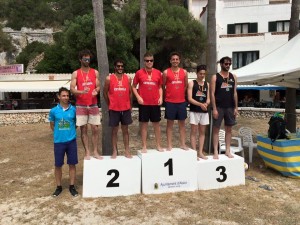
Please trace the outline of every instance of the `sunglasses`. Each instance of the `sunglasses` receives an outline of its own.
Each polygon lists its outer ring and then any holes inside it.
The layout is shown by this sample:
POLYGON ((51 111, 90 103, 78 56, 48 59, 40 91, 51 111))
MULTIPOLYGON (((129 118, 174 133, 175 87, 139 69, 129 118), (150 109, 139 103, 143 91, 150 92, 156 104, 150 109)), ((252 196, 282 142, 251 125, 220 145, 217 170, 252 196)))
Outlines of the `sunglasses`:
POLYGON ((233 64, 229 63, 224 63, 225 66, 231 66, 233 64))
POLYGON ((82 58, 82 61, 86 62, 90 62, 91 59, 89 58, 82 58))
POLYGON ((155 60, 143 60, 146 62, 153 62, 155 60))
POLYGON ((124 68, 124 66, 122 65, 116 65, 117 68, 124 68))

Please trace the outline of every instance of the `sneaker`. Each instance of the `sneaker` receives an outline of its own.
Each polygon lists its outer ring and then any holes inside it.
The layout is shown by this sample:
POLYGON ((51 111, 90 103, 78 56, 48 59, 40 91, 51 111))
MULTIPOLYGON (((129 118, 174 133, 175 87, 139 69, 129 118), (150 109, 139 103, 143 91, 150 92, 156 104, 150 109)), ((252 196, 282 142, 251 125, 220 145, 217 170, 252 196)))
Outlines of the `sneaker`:
POLYGON ((75 186, 71 186, 70 185, 69 190, 72 196, 76 197, 77 195, 78 197, 78 193, 76 189, 75 190, 75 186))
POLYGON ((61 186, 57 186, 56 190, 55 191, 52 195, 54 197, 56 197, 60 195, 62 191, 62 187, 61 186))

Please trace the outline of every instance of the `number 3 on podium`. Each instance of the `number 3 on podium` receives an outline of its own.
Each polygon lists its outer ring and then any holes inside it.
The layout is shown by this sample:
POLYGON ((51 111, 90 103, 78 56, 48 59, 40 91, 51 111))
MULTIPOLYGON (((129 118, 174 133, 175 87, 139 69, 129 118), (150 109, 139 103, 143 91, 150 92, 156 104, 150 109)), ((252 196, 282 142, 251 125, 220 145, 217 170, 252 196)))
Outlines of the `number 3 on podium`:
POLYGON ((219 182, 225 182, 227 178, 227 174, 224 172, 226 172, 226 168, 224 166, 220 166, 216 168, 216 171, 220 171, 220 176, 222 176, 222 178, 217 178, 216 180, 219 182))

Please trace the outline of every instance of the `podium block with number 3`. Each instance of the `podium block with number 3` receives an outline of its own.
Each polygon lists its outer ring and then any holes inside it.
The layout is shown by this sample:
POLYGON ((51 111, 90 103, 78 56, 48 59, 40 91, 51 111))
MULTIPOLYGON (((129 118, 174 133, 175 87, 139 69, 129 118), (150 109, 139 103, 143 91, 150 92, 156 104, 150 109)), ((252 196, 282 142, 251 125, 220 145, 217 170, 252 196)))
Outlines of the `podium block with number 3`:
POLYGON ((190 150, 186 151, 178 148, 175 148, 170 151, 159 152, 156 150, 148 150, 147 153, 142 153, 138 150, 138 155, 142 160, 142 192, 145 194, 156 194, 169 192, 186 191, 192 191, 197 190, 197 171, 196 167, 197 163, 197 155, 196 151, 190 150))
POLYGON ((83 183, 83 197, 100 197, 121 196, 137 194, 141 194, 141 161, 139 157, 134 155, 132 159, 129 159, 123 156, 119 156, 115 159, 113 159, 109 156, 104 156, 104 160, 98 160, 92 157, 91 160, 84 160, 83 183))
POLYGON ((201 159, 201 160, 197 162, 198 182, 198 186, 199 190, 203 190, 216 189, 222 188, 230 186, 245 185, 245 181, 244 158, 234 154, 234 158, 229 158, 224 155, 220 155, 218 160, 213 159, 213 156, 208 156, 208 159, 206 160, 201 159))

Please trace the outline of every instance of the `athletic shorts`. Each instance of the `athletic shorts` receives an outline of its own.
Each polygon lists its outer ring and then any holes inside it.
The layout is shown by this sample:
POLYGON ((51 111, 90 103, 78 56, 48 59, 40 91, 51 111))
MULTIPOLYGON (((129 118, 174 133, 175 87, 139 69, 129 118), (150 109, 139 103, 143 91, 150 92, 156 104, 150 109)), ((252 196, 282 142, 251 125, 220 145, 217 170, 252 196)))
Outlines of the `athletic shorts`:
POLYGON ((186 108, 187 104, 186 102, 180 103, 175 103, 165 102, 165 119, 170 120, 185 120, 187 117, 187 112, 186 108))
POLYGON ((216 127, 220 128, 221 127, 222 121, 224 118, 224 122, 225 126, 232 126, 236 124, 236 122, 234 114, 234 108, 221 108, 217 107, 217 110, 219 115, 218 119, 214 119, 213 117, 213 126, 216 127))
POLYGON ((78 126, 82 126, 88 124, 96 125, 100 125, 101 124, 100 120, 101 120, 98 106, 96 105, 85 106, 81 105, 76 105, 76 125, 78 126))
POLYGON ((197 125, 208 125, 209 123, 209 115, 206 111, 206 113, 200 112, 191 112, 191 110, 189 114, 190 116, 190 124, 197 125))
POLYGON ((118 126, 121 121, 122 126, 123 125, 128 125, 132 123, 133 121, 132 122, 131 110, 121 111, 119 111, 109 110, 109 126, 112 127, 118 126))
POLYGON ((77 148, 77 144, 76 139, 73 140, 68 142, 60 143, 54 143, 54 150, 55 166, 58 167, 62 167, 64 163, 64 159, 65 153, 67 156, 67 164, 71 165, 75 165, 78 163, 77 148))
POLYGON ((152 122, 159 122, 161 119, 161 110, 160 106, 156 105, 139 105, 139 122, 149 122, 149 119, 152 122))

